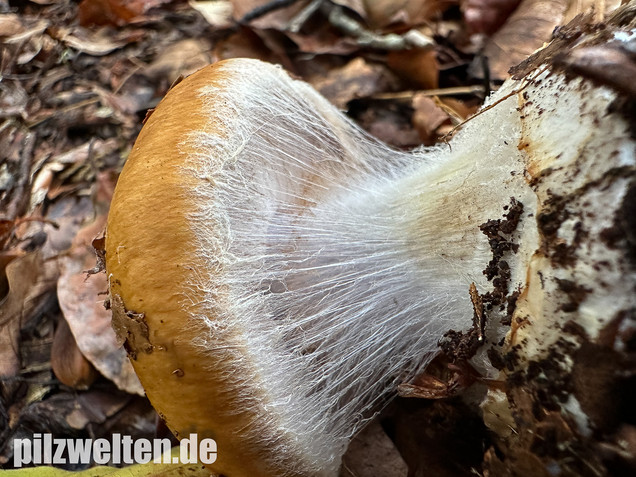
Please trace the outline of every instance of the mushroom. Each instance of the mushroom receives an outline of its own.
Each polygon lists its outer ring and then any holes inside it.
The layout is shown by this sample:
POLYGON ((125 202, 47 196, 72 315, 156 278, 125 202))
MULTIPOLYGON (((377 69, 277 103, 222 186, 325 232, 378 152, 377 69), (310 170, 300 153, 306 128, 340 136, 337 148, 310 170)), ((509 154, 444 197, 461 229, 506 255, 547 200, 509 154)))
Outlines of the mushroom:
MULTIPOLYGON (((194 433, 217 441, 218 458, 209 468, 226 477, 336 476, 349 440, 394 394, 398 384, 411 380, 433 359, 443 336, 473 336, 473 343, 518 345, 526 359, 547 353, 566 321, 575 321, 593 340, 609 318, 634 305, 634 273, 625 257, 633 238, 617 235, 610 244, 602 230, 621 226, 621 211, 634 200, 634 142, 617 101, 624 92, 588 79, 541 57, 518 80, 509 80, 447 145, 407 152, 396 151, 368 136, 303 81, 292 79, 279 67, 249 59, 227 60, 202 69, 173 87, 147 120, 120 176, 111 206, 106 233, 106 262, 114 327, 129 355, 151 402, 179 438, 194 433), (575 300, 564 283, 571 289, 589 290, 575 300)), ((481 350, 471 361, 486 377, 498 375, 481 350)))

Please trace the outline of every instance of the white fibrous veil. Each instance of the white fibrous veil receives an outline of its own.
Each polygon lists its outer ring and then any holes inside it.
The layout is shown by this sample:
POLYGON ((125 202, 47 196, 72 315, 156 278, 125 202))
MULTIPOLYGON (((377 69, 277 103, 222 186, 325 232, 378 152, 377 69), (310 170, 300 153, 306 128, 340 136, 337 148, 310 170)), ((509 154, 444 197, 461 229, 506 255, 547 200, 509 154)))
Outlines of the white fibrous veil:
MULTIPOLYGON (((198 178, 198 187, 183 192, 195 203, 190 219, 197 241, 196 247, 208 267, 196 271, 197 281, 188 285, 205 298, 203 303, 184 298, 184 306, 191 307, 193 320, 205 321, 208 331, 200 340, 201 356, 212 355, 227 364, 224 374, 237 398, 236 413, 257 408, 259 418, 244 431, 248 439, 269 441, 273 460, 300 453, 303 458, 289 459, 289 466, 301 465, 320 476, 335 474, 350 437, 394 395, 398 384, 412 378, 436 354, 438 341, 447 329, 469 329, 473 315, 467 288, 472 281, 485 282, 483 277, 462 276, 455 263, 428 245, 434 242, 436 250, 461 246, 471 249, 469 260, 486 264, 489 252, 487 241, 474 226, 474 235, 461 234, 445 239, 435 223, 444 224, 446 211, 437 207, 426 220, 412 210, 427 210, 427 200, 420 196, 429 186, 422 184, 413 191, 412 182, 434 171, 449 147, 414 154, 395 151, 364 134, 310 87, 287 76, 281 69, 251 61, 233 61, 226 87, 210 86, 199 91, 210 117, 210 128, 183 139, 199 151, 182 166, 198 178)), ((503 140, 514 132, 499 133, 503 140)))

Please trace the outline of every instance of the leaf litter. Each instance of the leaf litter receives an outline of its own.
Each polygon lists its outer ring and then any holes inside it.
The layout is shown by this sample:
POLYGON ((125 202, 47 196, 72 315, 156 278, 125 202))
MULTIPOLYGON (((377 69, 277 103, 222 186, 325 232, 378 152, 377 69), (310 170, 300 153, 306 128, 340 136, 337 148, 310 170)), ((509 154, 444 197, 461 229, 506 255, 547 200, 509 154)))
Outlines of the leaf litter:
MULTIPOLYGON (((434 143, 476 111, 486 95, 508 76, 508 69, 550 39, 555 27, 593 4, 599 16, 621 2, 510 0, 248 0, 185 1, 181 0, 109 0, 0 2, 0 69, 0 329, 0 466, 11 467, 12 439, 50 431, 57 437, 103 437, 117 431, 135 437, 154 437, 158 421, 110 327, 110 312, 103 307, 107 282, 104 273, 86 273, 100 269, 91 243, 102 233, 114 184, 146 114, 156 105, 175 79, 220 59, 245 56, 278 63, 310 83, 367 130, 396 147, 407 148, 434 143)), ((481 468, 486 437, 467 409, 449 399, 434 403, 400 398, 374 424, 356 438, 344 460, 343 476, 416 476, 426 464, 440 476, 468 475, 481 468), (454 445, 466 449, 460 462, 441 458, 454 445), (453 436, 451 424, 466 420, 472 432, 453 436), (385 456, 373 466, 368 456, 385 456), (433 441, 430 433, 447 437, 433 441)))

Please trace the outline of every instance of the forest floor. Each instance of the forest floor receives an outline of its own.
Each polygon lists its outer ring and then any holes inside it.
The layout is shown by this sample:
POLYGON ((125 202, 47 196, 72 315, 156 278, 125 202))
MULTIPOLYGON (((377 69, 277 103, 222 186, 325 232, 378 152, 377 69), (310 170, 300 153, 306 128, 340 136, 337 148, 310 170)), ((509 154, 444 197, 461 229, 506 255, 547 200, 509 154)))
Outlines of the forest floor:
MULTIPOLYGON (((279 64, 313 86, 371 134, 401 150, 436 143, 479 108, 486 96, 507 77, 507 70, 549 40, 556 28, 589 6, 601 2, 606 9, 621 2, 510 0, 377 0, 221 0, 206 2, 175 0, 49 0, 15 1, 0 0, 0 389, 0 467, 12 467, 13 440, 44 431, 60 437, 100 437, 119 433, 138 438, 166 435, 110 328, 110 312, 104 308, 106 285, 104 273, 88 273, 97 266, 92 242, 102 234, 116 180, 146 116, 178 78, 211 63, 231 57, 251 57, 279 64)), ((456 476, 479 474, 488 439, 481 420, 456 399, 399 399, 350 446, 342 475, 395 476, 416 475, 456 476)))

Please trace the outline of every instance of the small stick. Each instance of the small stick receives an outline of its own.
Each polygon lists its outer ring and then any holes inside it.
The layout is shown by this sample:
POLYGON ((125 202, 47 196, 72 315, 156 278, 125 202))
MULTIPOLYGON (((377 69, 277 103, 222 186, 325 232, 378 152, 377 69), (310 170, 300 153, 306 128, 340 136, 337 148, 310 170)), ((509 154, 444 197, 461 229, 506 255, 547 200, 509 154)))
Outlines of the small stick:
MULTIPOLYGON (((465 124, 470 121, 493 108, 511 97, 518 94, 527 88, 532 83, 532 79, 530 79, 525 81, 523 85, 519 88, 512 91, 506 95, 500 98, 493 103, 481 109, 477 113, 463 121, 452 129, 442 137, 442 140, 447 141, 449 137, 453 135, 455 131, 465 124)), ((537 76, 543 73, 547 69, 549 65, 546 65, 545 67, 538 71, 537 76)))
POLYGON ((283 9, 299 1, 297 0, 273 0, 265 4, 257 7, 245 14, 237 23, 241 25, 247 24, 272 12, 278 10, 283 9))

